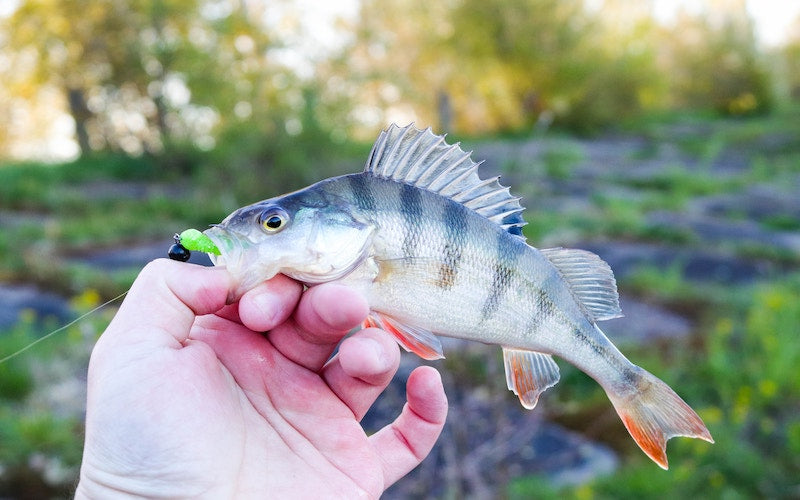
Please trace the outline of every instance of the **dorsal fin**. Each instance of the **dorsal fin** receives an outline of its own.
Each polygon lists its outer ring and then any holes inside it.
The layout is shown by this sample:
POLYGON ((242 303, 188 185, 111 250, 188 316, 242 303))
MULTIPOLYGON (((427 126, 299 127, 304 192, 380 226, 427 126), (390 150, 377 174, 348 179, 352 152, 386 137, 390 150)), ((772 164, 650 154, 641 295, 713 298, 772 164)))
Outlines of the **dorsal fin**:
POLYGON ((557 268, 564 278, 575 297, 582 307, 590 320, 594 322, 617 318, 622 316, 615 278, 609 265, 595 254, 584 250, 557 248, 539 250, 557 268))
POLYGON ((412 124, 402 128, 393 124, 380 134, 373 147, 363 172, 407 184, 440 194, 462 204, 499 225, 511 233, 523 239, 521 229, 526 223, 520 214, 524 209, 519 202, 519 198, 511 196, 508 188, 500 185, 497 178, 481 179, 477 172, 480 164, 472 161, 469 153, 464 152, 458 144, 450 145, 445 142, 445 137, 433 133, 430 128, 419 130, 412 124))

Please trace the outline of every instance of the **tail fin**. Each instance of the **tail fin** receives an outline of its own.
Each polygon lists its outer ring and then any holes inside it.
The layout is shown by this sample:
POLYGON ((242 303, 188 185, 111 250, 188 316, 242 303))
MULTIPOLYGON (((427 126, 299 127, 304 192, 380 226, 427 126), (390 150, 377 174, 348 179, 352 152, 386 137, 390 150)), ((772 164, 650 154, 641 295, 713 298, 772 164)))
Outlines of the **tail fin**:
POLYGON ((643 369, 639 369, 638 391, 632 395, 616 395, 609 393, 609 397, 617 412, 632 437, 643 451, 663 469, 667 469, 666 443, 671 437, 681 436, 701 439, 713 443, 713 439, 700 417, 667 384, 643 369))

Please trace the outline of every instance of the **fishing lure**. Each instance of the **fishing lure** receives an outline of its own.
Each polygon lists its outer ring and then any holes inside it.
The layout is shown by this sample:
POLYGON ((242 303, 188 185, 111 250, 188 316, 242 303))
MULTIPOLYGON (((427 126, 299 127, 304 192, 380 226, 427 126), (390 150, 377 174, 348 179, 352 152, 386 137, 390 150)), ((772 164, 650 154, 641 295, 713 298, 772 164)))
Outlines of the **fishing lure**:
POLYGON ((196 251, 203 252, 215 255, 220 255, 220 251, 210 238, 196 229, 188 229, 179 234, 177 232, 174 236, 175 243, 168 249, 168 257, 173 260, 184 262, 188 261, 191 256, 191 251, 196 251))

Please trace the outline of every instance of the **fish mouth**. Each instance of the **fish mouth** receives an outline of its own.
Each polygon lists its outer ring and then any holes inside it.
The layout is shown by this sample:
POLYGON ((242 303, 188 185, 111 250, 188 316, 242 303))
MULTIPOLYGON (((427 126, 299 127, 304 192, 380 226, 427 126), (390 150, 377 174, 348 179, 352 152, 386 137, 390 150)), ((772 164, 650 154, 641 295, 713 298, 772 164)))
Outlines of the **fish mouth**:
POLYGON ((224 266, 232 271, 242 269, 243 265, 243 257, 245 253, 245 244, 246 239, 226 229, 220 225, 213 225, 203 233, 213 242, 220 251, 219 256, 209 252, 208 254, 212 262, 215 266, 224 266))
POLYGON ((232 278, 234 283, 233 288, 229 291, 227 302, 232 303, 241 298, 241 296, 262 281, 258 273, 251 271, 253 256, 251 251, 253 243, 244 236, 218 225, 214 225, 203 233, 218 247, 220 255, 208 254, 214 266, 224 267, 232 278))

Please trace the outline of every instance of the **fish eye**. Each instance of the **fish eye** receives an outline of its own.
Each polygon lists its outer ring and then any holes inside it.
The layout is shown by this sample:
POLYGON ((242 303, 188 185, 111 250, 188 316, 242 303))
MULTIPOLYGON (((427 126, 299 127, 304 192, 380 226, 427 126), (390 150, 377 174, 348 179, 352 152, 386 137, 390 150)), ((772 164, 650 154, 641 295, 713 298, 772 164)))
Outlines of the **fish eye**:
POLYGON ((263 211, 259 217, 259 223, 264 231, 270 234, 276 233, 285 227, 289 219, 285 211, 281 209, 273 207, 263 211))

